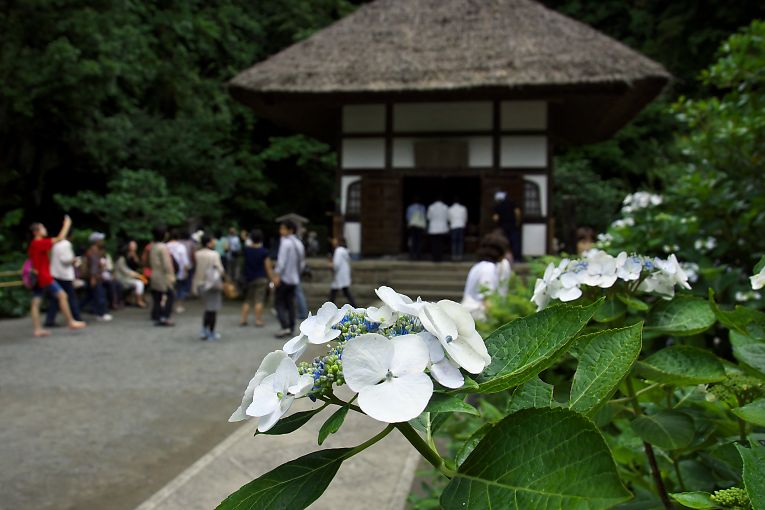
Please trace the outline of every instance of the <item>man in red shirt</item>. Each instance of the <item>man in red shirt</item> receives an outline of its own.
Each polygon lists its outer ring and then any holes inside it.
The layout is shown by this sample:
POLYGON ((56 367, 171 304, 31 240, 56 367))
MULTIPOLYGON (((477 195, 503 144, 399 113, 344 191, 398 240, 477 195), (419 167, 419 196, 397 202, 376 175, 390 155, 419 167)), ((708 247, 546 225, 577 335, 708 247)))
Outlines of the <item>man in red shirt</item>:
POLYGON ((62 228, 58 235, 53 238, 47 237, 47 231, 44 225, 40 223, 33 223, 30 228, 33 237, 28 249, 28 253, 33 268, 37 275, 37 283, 33 289, 33 296, 31 304, 31 313, 35 337, 49 336, 50 332, 42 328, 40 314, 40 302, 46 294, 56 298, 60 309, 66 318, 70 329, 81 329, 87 326, 85 322, 75 320, 71 313, 66 293, 53 278, 50 272, 49 252, 54 244, 66 238, 71 226, 71 218, 67 215, 64 219, 62 228))

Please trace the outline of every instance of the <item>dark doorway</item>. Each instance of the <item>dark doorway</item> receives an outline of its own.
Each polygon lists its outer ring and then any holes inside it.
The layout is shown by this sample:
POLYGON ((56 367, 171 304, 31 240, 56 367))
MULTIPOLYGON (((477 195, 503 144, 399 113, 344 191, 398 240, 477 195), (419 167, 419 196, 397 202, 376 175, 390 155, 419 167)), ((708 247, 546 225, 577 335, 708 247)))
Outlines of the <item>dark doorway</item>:
MULTIPOLYGON (((440 198, 445 204, 450 205, 457 199, 468 208, 468 221, 465 246, 466 254, 471 253, 475 248, 479 234, 481 218, 481 177, 403 177, 403 208, 401 215, 403 226, 403 232, 401 248, 402 252, 408 251, 405 218, 406 209, 416 198, 427 207, 440 198)), ((423 250, 426 259, 429 252, 429 247, 426 240, 423 250)))

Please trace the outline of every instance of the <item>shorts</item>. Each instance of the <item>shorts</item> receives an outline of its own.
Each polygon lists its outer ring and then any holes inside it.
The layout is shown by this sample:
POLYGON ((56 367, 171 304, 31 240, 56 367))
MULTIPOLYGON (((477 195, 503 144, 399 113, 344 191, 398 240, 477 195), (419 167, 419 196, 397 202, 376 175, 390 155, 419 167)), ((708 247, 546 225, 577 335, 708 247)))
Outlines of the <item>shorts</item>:
POLYGON ((52 283, 47 286, 43 287, 36 286, 32 289, 32 293, 34 298, 41 298, 46 294, 53 297, 58 295, 63 290, 59 284, 53 279, 52 283))
POLYGON ((266 298, 268 287, 268 280, 265 278, 257 278, 247 284, 245 298, 245 302, 249 303, 253 306, 257 304, 262 304, 266 298))

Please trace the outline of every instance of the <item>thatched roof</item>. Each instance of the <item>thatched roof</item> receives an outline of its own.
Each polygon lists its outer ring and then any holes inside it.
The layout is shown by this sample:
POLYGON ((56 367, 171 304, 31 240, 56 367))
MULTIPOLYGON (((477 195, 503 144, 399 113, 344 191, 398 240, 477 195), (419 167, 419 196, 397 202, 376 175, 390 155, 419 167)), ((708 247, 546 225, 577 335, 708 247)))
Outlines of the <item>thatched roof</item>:
POLYGON ((474 94, 482 92, 494 94, 577 93, 605 92, 631 96, 636 108, 627 108, 629 118, 658 93, 671 76, 662 66, 604 34, 530 0, 376 0, 321 31, 241 73, 229 82, 230 90, 236 98, 267 114, 269 103, 293 99, 304 101, 359 101, 388 94, 474 94))

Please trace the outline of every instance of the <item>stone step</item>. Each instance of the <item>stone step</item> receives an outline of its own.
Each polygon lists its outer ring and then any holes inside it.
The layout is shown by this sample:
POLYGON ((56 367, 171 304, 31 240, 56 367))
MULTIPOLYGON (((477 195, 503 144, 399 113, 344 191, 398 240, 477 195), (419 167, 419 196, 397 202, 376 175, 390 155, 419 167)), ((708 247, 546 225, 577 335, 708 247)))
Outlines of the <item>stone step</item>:
POLYGON ((412 288, 419 289, 422 291, 460 291, 464 288, 465 280, 463 279, 441 280, 437 279, 431 280, 397 279, 392 279, 389 285, 397 290, 404 288, 412 288))

